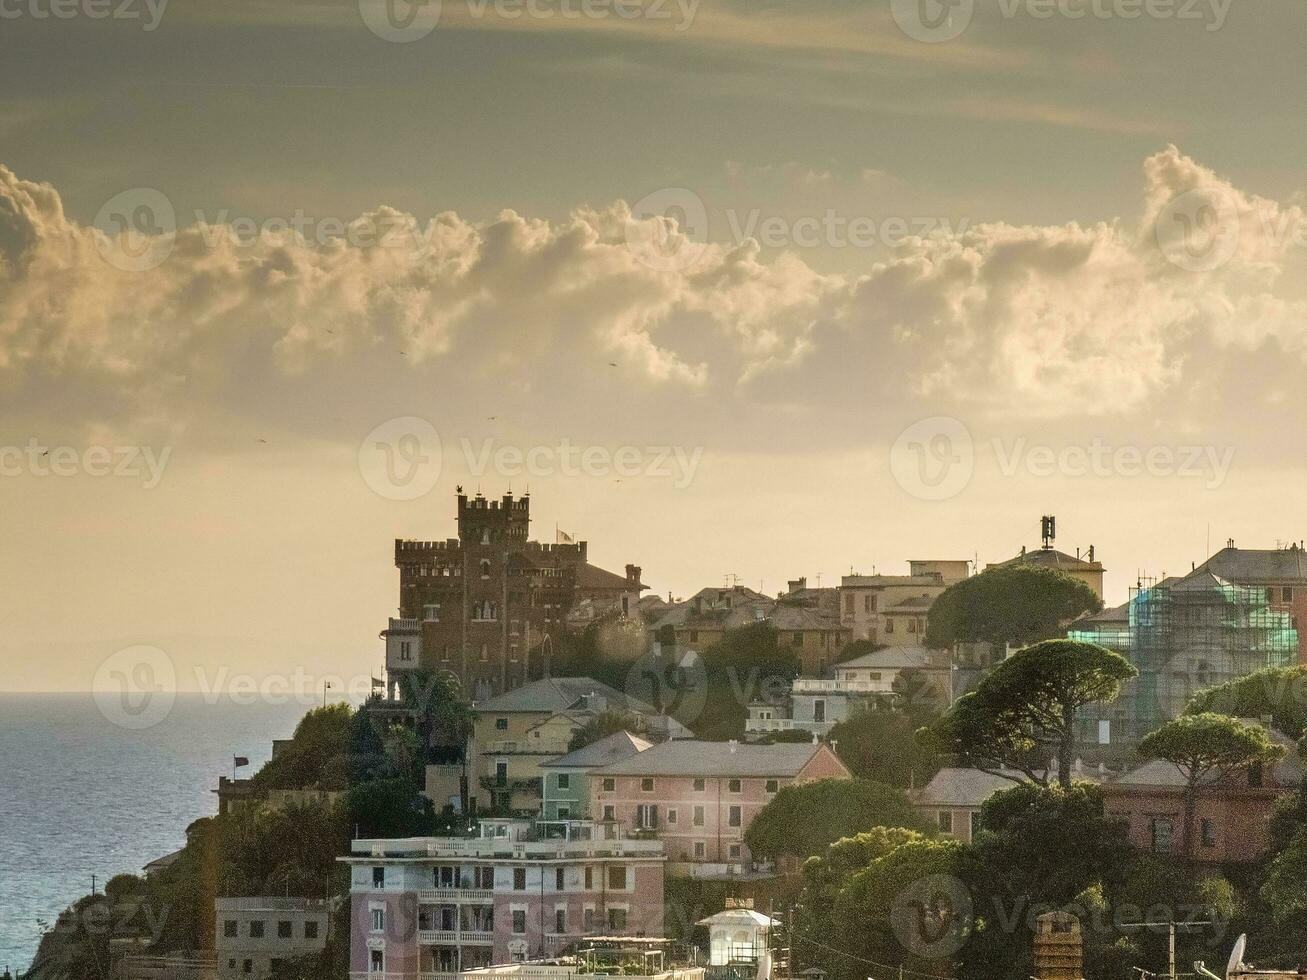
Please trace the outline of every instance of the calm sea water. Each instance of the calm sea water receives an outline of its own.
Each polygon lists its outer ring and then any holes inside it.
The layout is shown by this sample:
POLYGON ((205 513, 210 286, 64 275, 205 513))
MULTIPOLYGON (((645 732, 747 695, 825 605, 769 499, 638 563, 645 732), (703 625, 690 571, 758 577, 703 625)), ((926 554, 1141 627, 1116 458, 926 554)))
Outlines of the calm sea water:
POLYGON ((110 723, 90 695, 0 695, 0 968, 27 969, 42 933, 38 922, 53 923, 60 911, 89 891, 93 874, 99 884, 121 872, 139 873, 144 864, 185 844, 184 828, 195 819, 215 814, 217 778, 230 773, 233 754, 251 758, 249 774, 271 755, 271 739, 289 737, 309 705, 297 702, 250 705, 180 696, 163 722, 140 732, 110 723))

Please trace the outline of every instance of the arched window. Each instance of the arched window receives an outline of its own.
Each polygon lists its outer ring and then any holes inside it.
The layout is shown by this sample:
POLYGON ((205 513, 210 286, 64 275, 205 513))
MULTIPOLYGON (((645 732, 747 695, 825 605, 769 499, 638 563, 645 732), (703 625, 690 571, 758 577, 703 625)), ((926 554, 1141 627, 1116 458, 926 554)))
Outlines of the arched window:
POLYGON ((480 567, 481 577, 484 579, 490 579, 491 563, 488 559, 482 559, 480 562, 480 567))

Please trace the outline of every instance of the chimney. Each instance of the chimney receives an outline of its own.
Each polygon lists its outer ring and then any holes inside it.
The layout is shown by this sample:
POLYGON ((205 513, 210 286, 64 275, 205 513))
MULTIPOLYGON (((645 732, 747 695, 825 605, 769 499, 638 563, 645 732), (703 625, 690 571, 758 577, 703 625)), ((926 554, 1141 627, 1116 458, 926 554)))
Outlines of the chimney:
POLYGON ((806 589, 807 585, 807 576, 792 580, 788 580, 788 593, 791 594, 806 589))
POLYGON ((635 585, 640 583, 642 567, 631 564, 626 564, 626 576, 628 584, 635 585))

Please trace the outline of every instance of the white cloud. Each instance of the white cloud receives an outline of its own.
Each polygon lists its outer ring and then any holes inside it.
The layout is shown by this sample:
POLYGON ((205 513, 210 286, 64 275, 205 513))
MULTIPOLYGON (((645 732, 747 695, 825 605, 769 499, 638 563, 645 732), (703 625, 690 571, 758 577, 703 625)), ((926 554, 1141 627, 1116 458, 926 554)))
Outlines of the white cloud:
POLYGON ((1248 195, 1170 147, 1147 160, 1140 222, 1034 227, 985 224, 914 240, 857 277, 821 273, 792 252, 764 261, 753 243, 711 245, 691 268, 650 269, 625 243, 631 212, 622 202, 553 224, 507 212, 482 225, 445 213, 425 224, 383 207, 359 220, 367 226, 421 230, 396 247, 336 239, 319 245, 270 229, 243 243, 209 225, 184 227, 166 261, 148 272, 122 272, 102 259, 103 234, 65 216, 57 190, 0 169, 0 407, 11 424, 82 430, 161 428, 216 446, 269 430, 299 439, 349 440, 389 414, 435 415, 462 432, 492 414, 553 436, 562 430, 595 439, 684 431, 703 443, 883 442, 898 419, 945 411, 996 426, 1075 423, 1195 425, 1254 410, 1263 397, 1283 414, 1305 351, 1303 210, 1248 195), (1227 262, 1204 272, 1178 268, 1159 247, 1153 227, 1178 195, 1197 191, 1236 216, 1237 240, 1227 262))

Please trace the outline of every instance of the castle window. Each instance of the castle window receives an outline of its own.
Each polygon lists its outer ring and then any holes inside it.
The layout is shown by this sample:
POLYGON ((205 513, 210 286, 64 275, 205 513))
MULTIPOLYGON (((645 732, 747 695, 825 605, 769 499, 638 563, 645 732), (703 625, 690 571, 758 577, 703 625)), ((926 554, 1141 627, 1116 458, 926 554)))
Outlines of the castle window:
POLYGON ((482 579, 490 579, 491 562, 487 559, 482 559, 480 562, 480 571, 482 579))
POLYGON ((490 531, 488 528, 482 530, 481 543, 483 545, 491 545, 491 538, 490 531))
POLYGON ((440 604, 429 604, 424 607, 424 619, 429 622, 440 622, 440 604))

